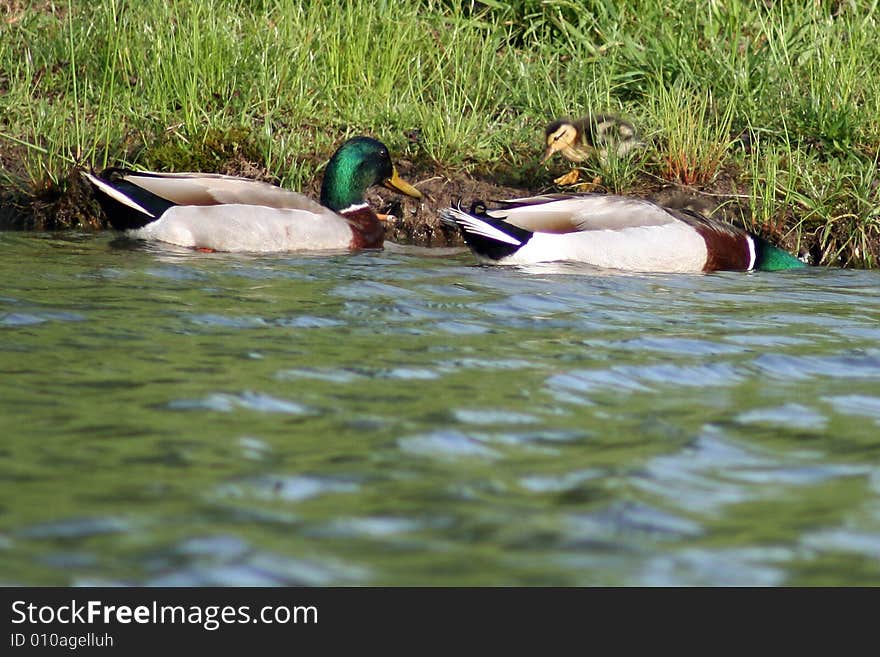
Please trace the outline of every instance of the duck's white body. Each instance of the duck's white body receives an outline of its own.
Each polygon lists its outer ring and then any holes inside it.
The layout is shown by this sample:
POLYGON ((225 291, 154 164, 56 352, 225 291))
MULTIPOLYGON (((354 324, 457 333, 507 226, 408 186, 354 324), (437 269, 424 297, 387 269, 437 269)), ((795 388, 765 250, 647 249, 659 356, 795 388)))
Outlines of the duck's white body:
MULTIPOLYGON (((521 248, 510 255, 493 261, 498 264, 516 265, 555 261, 574 261, 588 263, 596 267, 634 271, 671 272, 693 272, 702 270, 708 257, 705 240, 684 223, 672 223, 667 225, 646 227, 631 227, 618 230, 598 230, 565 234, 537 233, 521 248)), ((482 262, 490 262, 491 258, 479 257, 482 262)))
POLYGON ((232 252, 282 252, 302 250, 308 244, 308 250, 324 250, 347 249, 352 241, 353 235, 351 226, 341 217, 336 220, 323 214, 301 209, 287 209, 235 203, 215 206, 174 206, 162 214, 160 218, 141 228, 127 231, 134 238, 160 241, 181 246, 232 252))

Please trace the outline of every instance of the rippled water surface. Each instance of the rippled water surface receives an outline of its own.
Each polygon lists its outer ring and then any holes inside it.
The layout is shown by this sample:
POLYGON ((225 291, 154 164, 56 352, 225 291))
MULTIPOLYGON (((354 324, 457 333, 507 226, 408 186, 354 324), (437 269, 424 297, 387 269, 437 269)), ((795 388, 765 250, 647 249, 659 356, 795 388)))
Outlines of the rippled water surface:
POLYGON ((159 249, 99 235, 0 234, 0 584, 286 585, 741 585, 880 584, 880 272, 815 269, 775 274, 624 275, 566 266, 511 269, 474 267, 469 254, 402 249, 347 255, 251 257, 159 249))

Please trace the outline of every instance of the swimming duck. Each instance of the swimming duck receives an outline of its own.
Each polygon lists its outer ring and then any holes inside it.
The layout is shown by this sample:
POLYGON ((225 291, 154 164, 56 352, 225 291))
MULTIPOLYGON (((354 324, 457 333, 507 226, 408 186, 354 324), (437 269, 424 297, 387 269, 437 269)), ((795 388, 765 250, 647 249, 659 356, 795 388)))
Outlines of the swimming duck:
POLYGON ((475 202, 469 211, 451 207, 442 210, 440 215, 442 223, 460 230, 465 241, 480 262, 503 264, 526 264, 555 261, 577 261, 604 268, 646 272, 689 272, 779 270, 807 266, 797 258, 757 237, 733 226, 688 210, 673 210, 645 200, 619 196, 598 194, 549 194, 498 202, 498 207, 488 208, 483 202, 475 202))
POLYGON ((205 250, 223 251, 272 252, 303 250, 378 248, 383 246, 384 228, 379 217, 364 199, 367 187, 379 184, 418 199, 421 193, 399 177, 385 146, 377 140, 364 136, 353 138, 342 144, 329 161, 322 183, 320 204, 306 196, 268 183, 218 174, 137 172, 123 169, 109 169, 98 175, 82 172, 92 184, 113 228, 126 231, 130 236, 205 250))
POLYGON ((609 149, 618 157, 622 157, 636 149, 644 146, 632 124, 616 116, 608 114, 598 114, 576 119, 564 118, 553 121, 545 128, 545 138, 546 148, 541 163, 547 162, 557 151, 570 161, 578 163, 586 160, 594 153, 598 154, 599 161, 604 164, 608 162, 609 149))

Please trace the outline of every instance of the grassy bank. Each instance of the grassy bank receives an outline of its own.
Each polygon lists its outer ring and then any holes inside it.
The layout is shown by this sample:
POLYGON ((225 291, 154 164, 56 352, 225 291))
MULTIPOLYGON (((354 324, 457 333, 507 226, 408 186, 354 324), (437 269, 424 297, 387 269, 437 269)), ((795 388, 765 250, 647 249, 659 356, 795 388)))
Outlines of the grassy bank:
MULTIPOLYGON (((310 192, 334 146, 347 136, 369 132, 385 141, 416 180, 471 178, 517 190, 544 191, 569 165, 537 166, 546 122, 553 117, 603 111, 619 113, 635 123, 649 146, 631 161, 586 162, 584 178, 600 178, 600 189, 648 196, 673 188, 698 193, 741 216, 756 231, 821 263, 876 267, 880 255, 880 76, 877 2, 613 0, 525 0, 468 4, 433 0, 345 0, 336 3, 283 0, 103 0, 59 2, 0 0, 0 174, 7 222, 39 227, 95 224, 94 208, 75 195, 74 163, 101 166, 120 163, 167 170, 217 170, 266 178, 310 192)), ((429 199, 421 213, 436 212, 429 199)))

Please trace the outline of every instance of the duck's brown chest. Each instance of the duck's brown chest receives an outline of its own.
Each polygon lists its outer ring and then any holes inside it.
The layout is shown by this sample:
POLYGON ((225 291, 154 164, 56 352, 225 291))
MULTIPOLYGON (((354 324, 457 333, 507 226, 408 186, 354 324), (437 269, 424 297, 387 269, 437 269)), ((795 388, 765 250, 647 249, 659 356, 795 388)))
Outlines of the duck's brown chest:
POLYGON ((382 248, 384 240, 385 227, 370 207, 366 206, 344 213, 352 229, 352 240, 349 247, 354 250, 359 249, 382 248))

